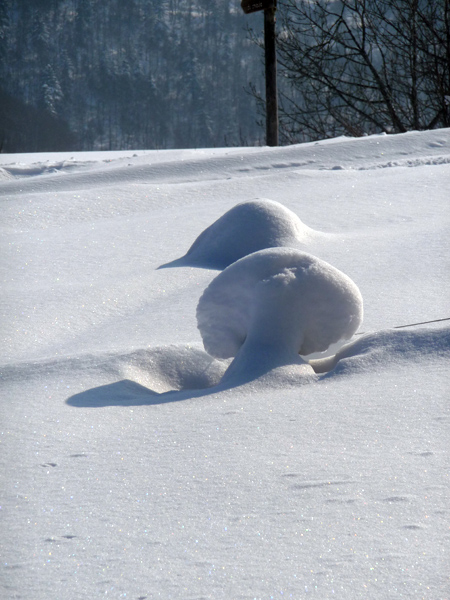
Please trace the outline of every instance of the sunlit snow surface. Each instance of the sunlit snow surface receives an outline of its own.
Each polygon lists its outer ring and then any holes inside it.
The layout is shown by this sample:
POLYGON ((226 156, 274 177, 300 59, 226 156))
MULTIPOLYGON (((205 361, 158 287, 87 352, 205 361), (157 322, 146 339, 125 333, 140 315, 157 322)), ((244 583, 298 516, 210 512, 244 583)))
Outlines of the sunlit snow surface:
POLYGON ((107 598, 237 599, 306 598, 350 600, 447 599, 450 593, 449 399, 450 320, 399 329, 393 327, 450 318, 450 130, 329 141, 279 148, 0 155, 2 308, 1 523, 1 599, 68 600, 107 598), (315 359, 317 372, 305 386, 283 369, 268 381, 263 379, 221 391, 219 382, 229 363, 216 360, 205 353, 195 319, 198 300, 218 271, 188 267, 157 270, 157 266, 184 255, 198 235, 238 203, 262 198, 281 203, 314 232, 301 249, 340 269, 356 283, 364 298, 364 321, 358 333, 333 357, 315 359))

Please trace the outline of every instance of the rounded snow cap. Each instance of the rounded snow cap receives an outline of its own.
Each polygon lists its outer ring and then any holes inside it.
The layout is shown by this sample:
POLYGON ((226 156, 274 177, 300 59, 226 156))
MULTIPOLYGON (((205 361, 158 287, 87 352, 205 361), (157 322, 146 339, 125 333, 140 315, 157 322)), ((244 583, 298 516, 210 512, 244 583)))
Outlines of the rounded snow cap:
POLYGON ((283 246, 298 247, 307 243, 309 237, 315 232, 304 224, 297 215, 278 202, 267 199, 257 199, 238 204, 228 211, 199 235, 188 251, 185 256, 160 266, 159 268, 182 266, 198 267, 221 270, 244 256, 265 248, 283 246))
POLYGON ((197 322, 207 353, 218 358, 234 357, 247 338, 256 339, 259 344, 282 348, 287 345, 292 350, 302 355, 325 351, 331 344, 351 337, 361 324, 363 313, 363 301, 358 287, 348 276, 324 261, 292 248, 272 248, 259 251, 244 257, 228 267, 213 280, 200 298, 197 309, 197 322))

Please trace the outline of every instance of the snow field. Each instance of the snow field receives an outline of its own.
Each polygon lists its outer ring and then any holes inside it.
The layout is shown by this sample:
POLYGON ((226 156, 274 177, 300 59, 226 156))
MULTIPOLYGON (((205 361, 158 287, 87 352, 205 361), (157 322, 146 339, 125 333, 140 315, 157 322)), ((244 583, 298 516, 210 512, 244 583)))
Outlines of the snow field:
POLYGON ((95 156, 0 155, 2 216, 1 255, 2 294, 1 507, 1 595, 7 600, 23 597, 44 600, 99 598, 245 599, 254 598, 382 599, 417 598, 445 600, 449 596, 448 557, 450 516, 449 469, 449 325, 444 321, 398 330, 392 327, 450 317, 449 238, 450 131, 443 130, 359 139, 342 139, 285 148, 237 149, 131 153, 95 156), (321 358, 323 370, 302 386, 288 371, 224 391, 216 387, 228 365, 206 355, 195 319, 197 302, 218 271, 188 267, 156 270, 159 265, 184 255, 200 233, 238 203, 265 197, 284 205, 317 234, 301 249, 331 264, 354 280, 364 298, 364 321, 358 334, 332 358, 321 358))

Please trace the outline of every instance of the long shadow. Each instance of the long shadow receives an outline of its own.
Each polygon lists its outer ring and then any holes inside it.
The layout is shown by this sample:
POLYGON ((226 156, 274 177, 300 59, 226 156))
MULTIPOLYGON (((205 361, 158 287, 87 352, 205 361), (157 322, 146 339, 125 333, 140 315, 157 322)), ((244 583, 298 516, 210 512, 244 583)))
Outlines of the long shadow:
MULTIPOLYGON (((384 352, 383 363, 389 362, 392 358, 407 360, 415 359, 417 355, 431 354, 444 355, 450 350, 450 327, 432 330, 428 329, 414 332, 386 330, 366 335, 355 342, 344 347, 333 357, 325 360, 324 370, 317 369, 315 383, 328 382, 332 379, 348 373, 348 365, 344 359, 366 356, 366 363, 352 372, 355 374, 376 368, 378 360, 376 351, 381 348, 384 352)), ((233 381, 221 382, 209 388, 177 390, 159 393, 127 379, 81 392, 67 399, 66 404, 76 407, 94 407, 156 405, 209 396, 238 387, 244 387, 248 384, 252 384, 264 374, 263 370, 233 381)), ((299 380, 298 385, 310 380, 299 380)), ((270 385, 265 389, 270 389, 270 385)))
MULTIPOLYGON (((256 374, 240 381, 221 382, 211 387, 200 389, 173 390, 160 393, 127 379, 90 389, 72 396, 66 400, 66 404, 74 407, 95 408, 110 406, 124 406, 157 405, 197 398, 210 396, 236 388, 255 390, 254 384, 259 378, 256 374)), ((298 386, 320 381, 321 377, 315 378, 306 378, 302 381, 297 381, 298 386)), ((271 384, 262 382, 262 387, 267 390, 271 388, 271 384)), ((286 387, 290 387, 294 384, 286 380, 286 387)))
POLYGON ((66 404, 74 407, 83 408, 97 408, 109 406, 127 406, 156 405, 179 401, 206 396, 223 391, 228 388, 219 386, 198 390, 177 390, 160 393, 145 387, 131 380, 126 379, 114 383, 105 385, 90 389, 72 396, 66 400, 66 404))

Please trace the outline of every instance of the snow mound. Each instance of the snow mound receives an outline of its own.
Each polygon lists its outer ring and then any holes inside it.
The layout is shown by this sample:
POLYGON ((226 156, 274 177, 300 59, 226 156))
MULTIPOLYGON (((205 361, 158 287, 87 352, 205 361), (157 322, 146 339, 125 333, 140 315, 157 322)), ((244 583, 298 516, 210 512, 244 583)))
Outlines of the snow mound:
MULTIPOLYGON (((333 266, 309 254, 288 248, 265 249, 247 256, 230 266, 217 276, 206 289, 200 299, 197 310, 197 321, 207 353, 219 358, 227 358, 235 356, 249 334, 251 327, 255 324, 260 330, 261 336, 276 335, 277 327, 289 335, 296 329, 300 342, 297 351, 305 355, 326 350, 331 344, 343 339, 349 339, 358 328, 362 320, 363 311, 361 294, 352 280, 333 266)), ((268 343, 277 341, 269 338, 268 343)))
POLYGON ((296 365, 300 374, 311 375, 314 370, 298 356, 324 351, 332 344, 343 339, 349 339, 358 328, 362 320, 363 306, 361 294, 353 281, 340 271, 318 258, 291 248, 272 248, 257 252, 243 258, 229 266, 212 281, 200 298, 197 309, 197 323, 207 352, 218 358, 236 357, 221 380, 237 385, 258 378, 275 369, 296 365))
POLYGON ((262 249, 283 246, 298 248, 306 245, 316 232, 304 224, 297 215, 279 203, 268 199, 258 199, 237 204, 201 233, 184 256, 171 262, 162 265, 158 268, 189 266, 221 270, 245 256, 262 249))

